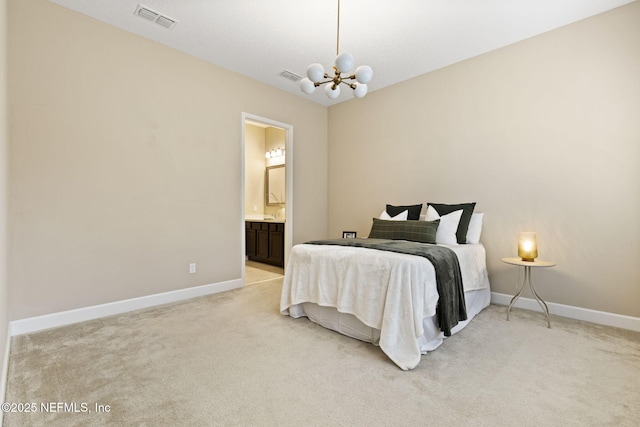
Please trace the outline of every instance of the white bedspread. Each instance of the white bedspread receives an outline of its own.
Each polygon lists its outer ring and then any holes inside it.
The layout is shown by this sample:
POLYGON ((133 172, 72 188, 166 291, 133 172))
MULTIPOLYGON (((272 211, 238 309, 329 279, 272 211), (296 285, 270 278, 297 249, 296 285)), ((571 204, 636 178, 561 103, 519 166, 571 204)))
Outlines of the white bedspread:
MULTIPOLYGON (((421 354, 418 339, 423 333, 423 318, 435 315, 438 298, 434 267, 423 257, 382 251, 366 248, 301 244, 294 246, 291 252, 283 283, 280 308, 282 314, 300 318, 300 311, 296 310, 296 305, 308 302, 335 308, 339 311, 353 315, 366 325, 380 330, 380 347, 391 360, 404 370, 412 369, 420 362, 421 354)), ((489 285, 486 270, 484 246, 480 245, 451 246, 459 258, 465 291, 485 288, 489 285)))

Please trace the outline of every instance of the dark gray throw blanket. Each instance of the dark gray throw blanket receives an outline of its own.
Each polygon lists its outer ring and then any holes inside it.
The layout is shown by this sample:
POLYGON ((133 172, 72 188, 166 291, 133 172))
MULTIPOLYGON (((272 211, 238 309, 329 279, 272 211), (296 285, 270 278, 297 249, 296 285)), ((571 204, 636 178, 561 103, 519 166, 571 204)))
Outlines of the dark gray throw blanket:
POLYGON ((434 266, 439 297, 436 313, 440 328, 445 336, 451 336, 451 330, 460 321, 467 320, 466 307, 461 273, 458 259, 454 251, 446 247, 416 242, 401 240, 371 239, 358 239, 335 239, 310 241, 306 244, 348 246, 374 249, 424 257, 430 261, 434 266))

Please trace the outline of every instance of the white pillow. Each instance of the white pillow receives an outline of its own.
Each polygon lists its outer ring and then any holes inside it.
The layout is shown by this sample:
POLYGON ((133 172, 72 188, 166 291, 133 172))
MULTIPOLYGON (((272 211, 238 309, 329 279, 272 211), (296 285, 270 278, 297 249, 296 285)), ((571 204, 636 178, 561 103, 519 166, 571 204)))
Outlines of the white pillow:
POLYGON ((480 240, 481 233, 484 213, 473 213, 470 222, 467 233, 466 240, 466 244, 478 244, 480 240))
POLYGON ((397 215, 393 217, 391 217, 385 210, 380 214, 379 219, 397 221, 402 221, 407 220, 408 216, 408 210, 406 210, 397 215))
POLYGON ((436 232, 436 243, 439 244, 458 245, 456 234, 459 222, 463 212, 462 209, 440 216, 436 210, 429 204, 427 211, 426 218, 427 222, 441 219, 436 232))

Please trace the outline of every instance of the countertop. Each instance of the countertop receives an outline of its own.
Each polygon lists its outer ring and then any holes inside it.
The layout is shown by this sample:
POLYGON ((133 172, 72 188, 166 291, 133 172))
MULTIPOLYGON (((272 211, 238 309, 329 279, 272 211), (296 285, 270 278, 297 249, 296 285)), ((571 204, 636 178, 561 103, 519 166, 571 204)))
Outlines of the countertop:
POLYGON ((245 222, 256 222, 275 223, 285 223, 285 220, 283 219, 259 219, 245 218, 245 222))

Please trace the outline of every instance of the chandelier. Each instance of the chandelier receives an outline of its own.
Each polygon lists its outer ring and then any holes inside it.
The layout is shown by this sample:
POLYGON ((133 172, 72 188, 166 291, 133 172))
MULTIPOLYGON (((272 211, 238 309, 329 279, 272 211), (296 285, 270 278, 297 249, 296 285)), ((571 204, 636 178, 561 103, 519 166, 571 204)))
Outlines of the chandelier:
POLYGON ((318 63, 314 63, 308 66, 306 72, 307 78, 302 79, 300 83, 300 87, 303 92, 308 95, 313 93, 317 87, 326 84, 325 89, 326 96, 332 99, 337 98, 340 94, 340 84, 344 84, 350 87, 353 91, 355 97, 360 98, 365 96, 368 90, 367 83, 373 78, 373 73, 372 68, 366 65, 358 67, 353 74, 348 74, 353 70, 354 64, 354 59, 352 55, 348 53, 339 54, 340 18, 340 0, 338 0, 337 29, 336 56, 337 55, 333 68, 334 72, 333 76, 326 73, 322 65, 318 63))

